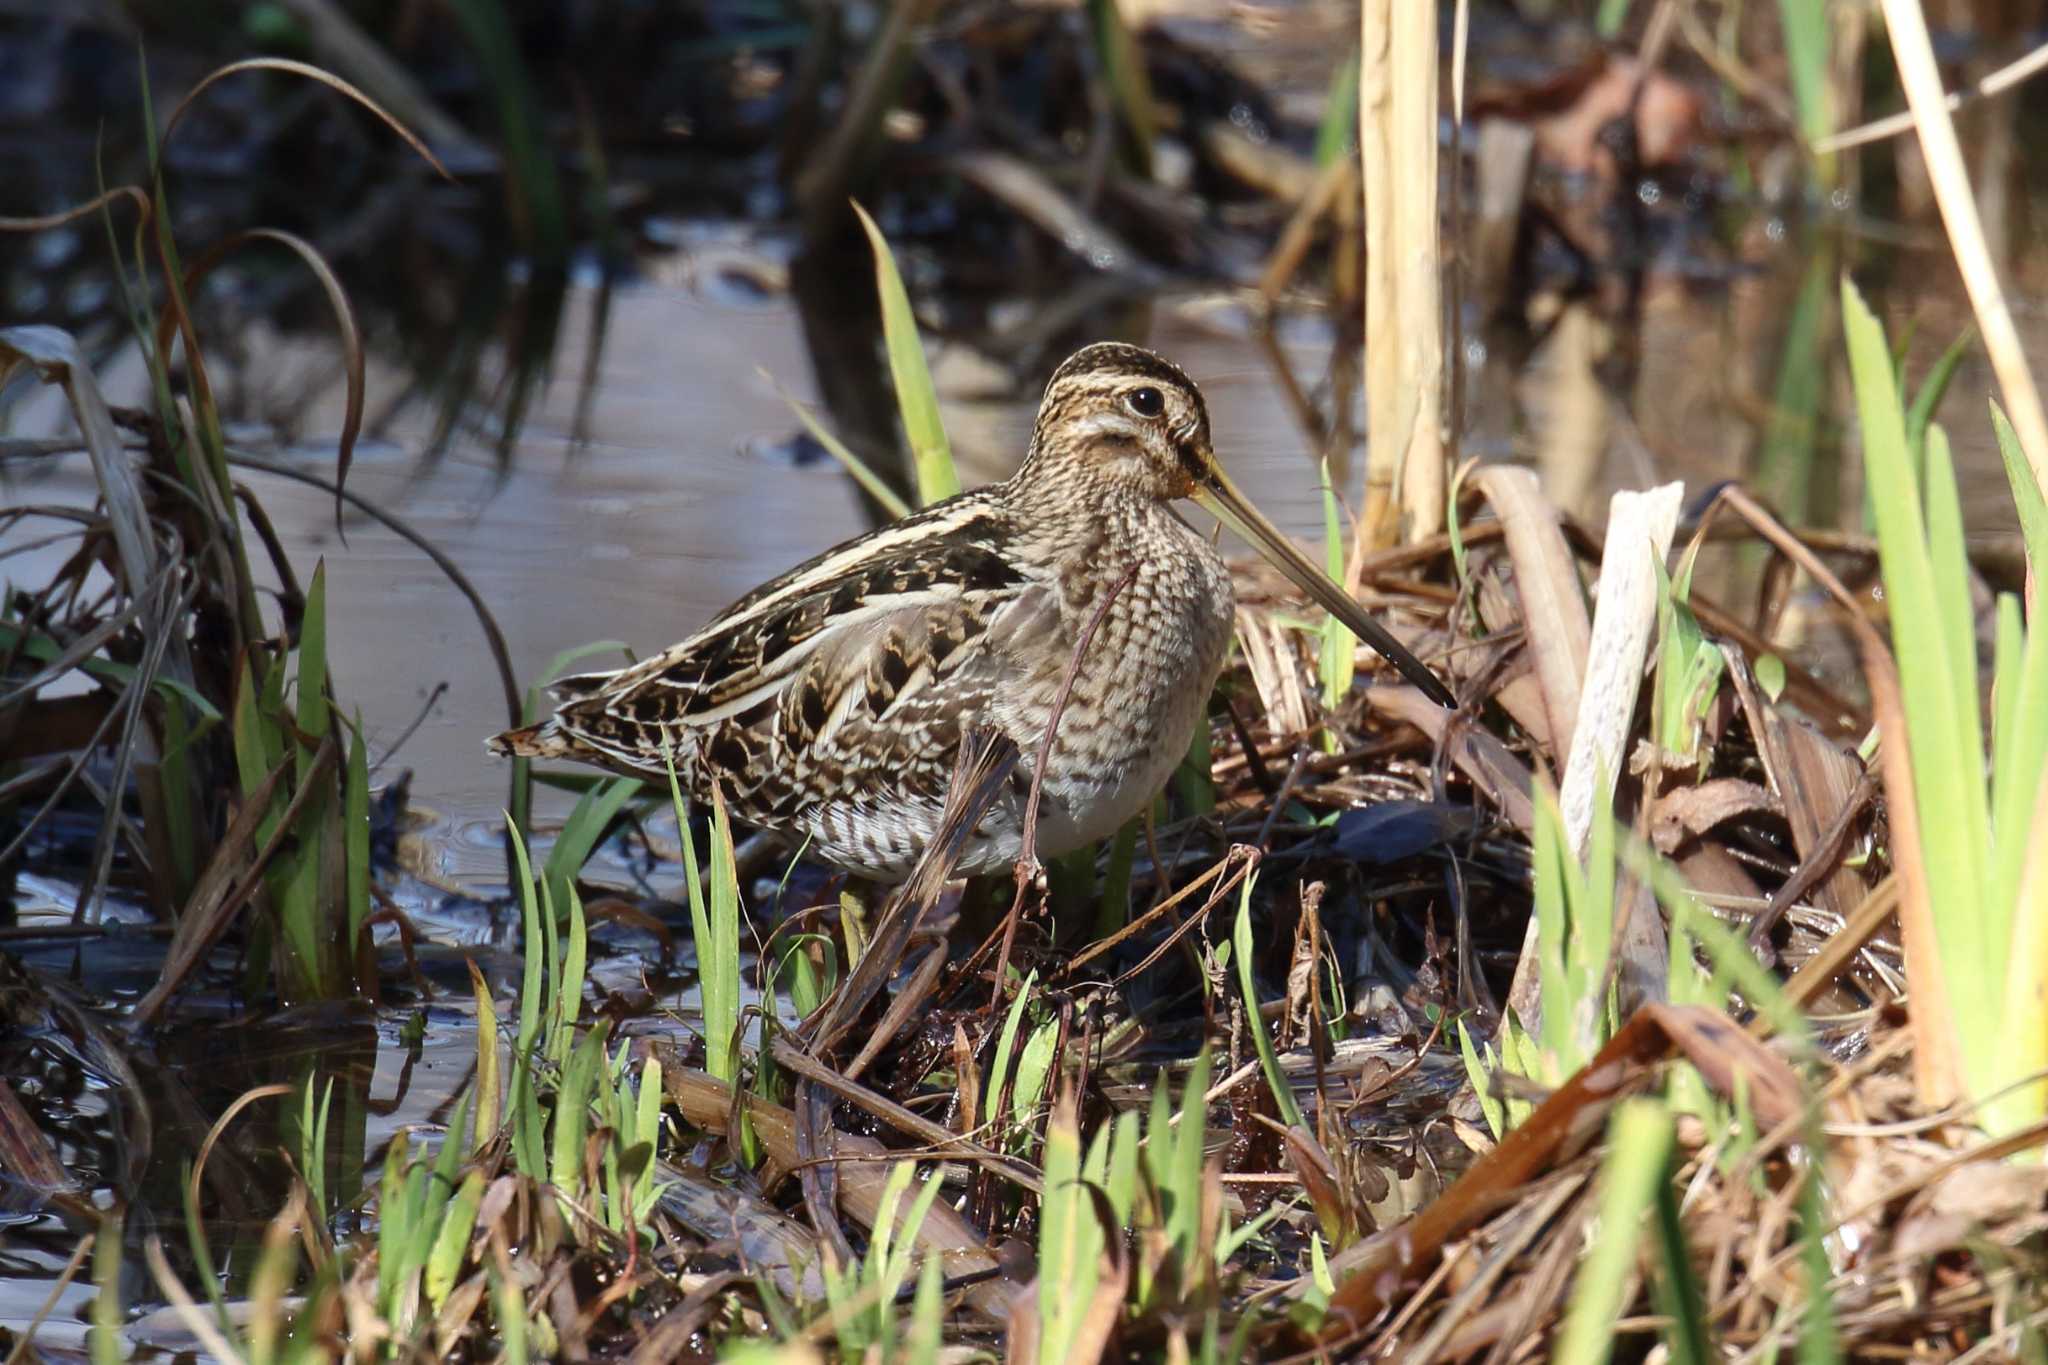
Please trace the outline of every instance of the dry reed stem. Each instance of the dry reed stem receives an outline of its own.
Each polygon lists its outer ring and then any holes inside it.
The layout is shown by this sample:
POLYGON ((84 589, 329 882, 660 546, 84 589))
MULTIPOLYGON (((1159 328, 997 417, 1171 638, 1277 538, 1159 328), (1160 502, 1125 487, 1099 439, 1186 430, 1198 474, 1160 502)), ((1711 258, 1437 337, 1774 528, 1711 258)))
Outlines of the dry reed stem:
POLYGON ((2015 430, 2038 483, 2048 490, 2048 421, 1988 247, 1919 0, 1881 0, 1901 82, 1915 120, 1937 203, 2015 430))
MULTIPOLYGON (((1944 105, 1951 114, 1969 104, 2001 94, 2048 70, 2048 43, 2043 43, 2021 57, 1976 81, 1967 91, 1956 91, 1946 95, 1944 105)), ((1809 148, 1816 157, 1886 140, 1915 129, 1915 114, 1910 109, 1879 118, 1819 140, 1809 148)))
POLYGON ((1557 320, 1546 347, 1549 373, 1544 389, 1544 417, 1537 460, 1545 492, 1567 515, 1587 515, 1597 503, 1597 490, 1613 428, 1607 391, 1597 374, 1597 366, 1614 345, 1612 330, 1587 301, 1569 303, 1557 320))
POLYGON ((1361 13, 1359 135, 1366 213, 1365 341, 1369 424, 1365 512, 1361 531, 1375 547, 1434 534, 1443 525, 1446 487, 1441 253, 1438 214, 1438 6, 1435 0, 1365 0, 1361 13))
POLYGON ((497 156, 469 134, 456 119, 445 111, 405 67, 391 57, 384 47, 367 35, 351 16, 331 0, 282 0, 282 6, 304 25, 310 47, 321 62, 350 78, 368 100, 374 101, 402 125, 417 129, 429 144, 440 148, 464 167, 491 164, 497 156))

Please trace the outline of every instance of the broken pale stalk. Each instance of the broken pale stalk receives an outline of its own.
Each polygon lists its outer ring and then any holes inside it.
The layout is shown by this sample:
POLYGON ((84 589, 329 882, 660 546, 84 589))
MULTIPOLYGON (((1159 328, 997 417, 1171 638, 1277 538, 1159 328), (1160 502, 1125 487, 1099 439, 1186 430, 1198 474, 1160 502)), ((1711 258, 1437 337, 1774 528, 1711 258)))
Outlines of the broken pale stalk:
MULTIPOLYGON (((1594 820, 1611 818, 1612 785, 1621 772, 1648 649, 1656 625, 1659 589, 1657 570, 1670 551, 1684 488, 1675 482, 1647 492, 1617 492, 1612 499, 1595 610, 1576 715, 1569 737, 1559 799, 1567 840, 1575 856, 1584 861, 1594 820)), ((1534 1028, 1539 996, 1537 924, 1532 916, 1508 1001, 1525 1028, 1534 1028)))

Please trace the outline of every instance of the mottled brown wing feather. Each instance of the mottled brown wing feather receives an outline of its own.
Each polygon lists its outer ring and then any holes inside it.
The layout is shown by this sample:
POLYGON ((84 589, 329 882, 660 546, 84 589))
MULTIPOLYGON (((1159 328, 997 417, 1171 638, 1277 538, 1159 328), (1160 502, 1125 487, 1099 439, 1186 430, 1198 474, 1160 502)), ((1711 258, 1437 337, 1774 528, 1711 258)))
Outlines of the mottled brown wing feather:
POLYGON ((741 819, 784 825, 810 804, 855 800, 864 804, 942 799, 961 734, 987 708, 1017 667, 1006 643, 1019 635, 1019 622, 1044 617, 1053 602, 1049 589, 1017 569, 1005 551, 1009 524, 971 493, 882 532, 840 546, 753 592, 687 641, 620 672, 569 677, 556 683, 558 733, 595 760, 624 771, 663 776, 663 737, 675 743, 678 774, 697 797, 707 796, 714 778, 741 819))

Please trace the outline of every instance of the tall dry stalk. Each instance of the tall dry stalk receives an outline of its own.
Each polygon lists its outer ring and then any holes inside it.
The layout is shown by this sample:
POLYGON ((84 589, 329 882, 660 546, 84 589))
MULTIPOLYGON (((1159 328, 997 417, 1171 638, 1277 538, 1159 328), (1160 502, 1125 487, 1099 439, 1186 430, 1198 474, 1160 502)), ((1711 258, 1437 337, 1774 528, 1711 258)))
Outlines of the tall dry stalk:
POLYGON ((1438 216, 1438 6, 1435 0, 1367 0, 1362 4, 1359 137, 1366 210, 1365 342, 1369 425, 1364 536, 1376 546, 1432 535, 1442 528, 1446 494, 1441 259, 1438 216))
POLYGON ((2048 421, 1990 253, 1919 0, 1882 0, 1882 8, 1902 85, 1914 118, 1938 205, 1986 347, 2018 437, 2037 482, 2048 490, 2048 421))

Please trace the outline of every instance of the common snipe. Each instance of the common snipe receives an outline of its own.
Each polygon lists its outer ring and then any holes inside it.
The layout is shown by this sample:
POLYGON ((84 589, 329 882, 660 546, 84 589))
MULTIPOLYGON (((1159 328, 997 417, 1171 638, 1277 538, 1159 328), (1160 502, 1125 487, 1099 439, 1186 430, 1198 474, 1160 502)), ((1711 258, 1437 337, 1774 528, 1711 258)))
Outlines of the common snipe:
POLYGON ((938 824, 962 734, 979 720, 1009 736, 1025 757, 1011 786, 968 843, 957 874, 985 873, 1017 860, 1028 777, 1076 643, 1106 592, 1115 592, 1078 667, 1045 764, 1035 852, 1049 858, 1114 831, 1157 792, 1187 750, 1231 638, 1234 598, 1230 574, 1215 549, 1169 507, 1175 499, 1195 497, 1438 702, 1454 704, 1443 683, 1312 564, 1232 486, 1215 460, 1203 396, 1183 371, 1138 346, 1096 343, 1071 356, 1048 382, 1025 461, 1008 481, 964 493, 832 549, 748 594, 687 640, 624 670, 565 678, 554 685, 554 717, 489 741, 498 754, 578 760, 665 781, 664 740, 685 789, 707 799, 715 781, 737 819, 808 838, 810 853, 873 877, 904 877, 938 824))

